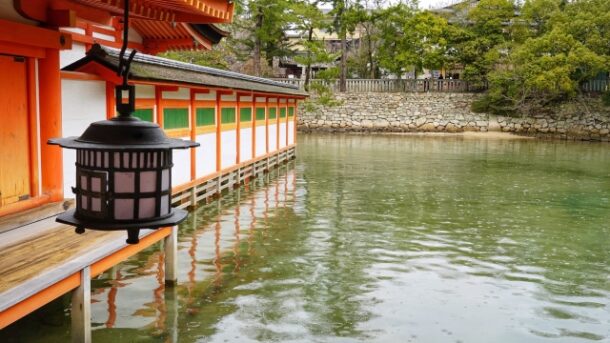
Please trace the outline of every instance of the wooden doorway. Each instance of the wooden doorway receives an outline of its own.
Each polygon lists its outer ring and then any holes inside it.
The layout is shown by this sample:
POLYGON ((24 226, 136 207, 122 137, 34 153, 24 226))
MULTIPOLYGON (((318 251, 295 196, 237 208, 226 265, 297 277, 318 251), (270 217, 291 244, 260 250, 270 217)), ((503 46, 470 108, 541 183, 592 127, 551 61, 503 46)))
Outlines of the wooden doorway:
POLYGON ((2 78, 0 84, 0 207, 29 198, 31 193, 30 184, 30 133, 28 113, 28 84, 27 61, 24 57, 5 55, 0 55, 0 74, 2 78))

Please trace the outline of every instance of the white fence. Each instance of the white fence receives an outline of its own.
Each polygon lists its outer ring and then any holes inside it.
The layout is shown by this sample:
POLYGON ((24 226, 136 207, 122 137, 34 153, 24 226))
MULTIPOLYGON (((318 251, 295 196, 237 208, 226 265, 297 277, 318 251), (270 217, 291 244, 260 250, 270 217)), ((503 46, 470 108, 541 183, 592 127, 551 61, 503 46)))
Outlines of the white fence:
MULTIPOLYGON (((346 84, 347 92, 454 92, 480 92, 486 90, 489 85, 485 82, 471 82, 463 80, 443 79, 347 79, 346 84)), ((591 80, 581 83, 580 87, 581 91, 588 93, 601 93, 610 90, 610 80, 591 80)), ((310 87, 321 84, 325 85, 334 91, 339 91, 339 80, 334 80, 330 81, 318 79, 312 79, 310 87)), ((297 86, 302 90, 304 87, 304 80, 298 79, 279 79, 277 78, 273 80, 297 86)))
MULTIPOLYGON (((347 79, 346 84, 347 92, 478 92, 487 89, 487 83, 475 83, 462 80, 444 79, 347 79)), ((330 81, 318 79, 312 79, 309 87, 314 87, 321 84, 326 86, 335 91, 339 91, 339 80, 334 80, 330 81)), ((296 79, 273 79, 273 80, 297 86, 302 90, 304 87, 304 80, 296 79)))

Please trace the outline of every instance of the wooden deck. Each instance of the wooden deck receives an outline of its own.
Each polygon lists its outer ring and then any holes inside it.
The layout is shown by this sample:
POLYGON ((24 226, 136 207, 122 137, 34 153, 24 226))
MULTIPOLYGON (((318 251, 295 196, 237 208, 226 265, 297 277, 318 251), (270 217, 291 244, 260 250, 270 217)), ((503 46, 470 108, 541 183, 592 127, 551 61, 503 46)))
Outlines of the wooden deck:
MULTIPOLYGON (((30 222, 29 224, 0 232, 0 330, 60 296, 77 288, 81 285, 80 271, 90 266, 92 278, 97 275, 171 234, 171 227, 157 230, 142 230, 140 243, 135 245, 126 245, 126 232, 108 232, 87 230, 83 235, 75 234, 73 227, 56 223, 52 216, 45 219, 29 220, 22 218, 10 218, 15 223, 30 222)), ((190 185, 174 191, 174 206, 185 207, 218 193, 225 189, 236 186, 294 157, 296 147, 290 146, 272 154, 260 157, 202 179, 190 185)), ((36 213, 28 212, 28 218, 36 217, 36 213)), ((41 208, 41 212, 48 214, 49 208, 41 208)))

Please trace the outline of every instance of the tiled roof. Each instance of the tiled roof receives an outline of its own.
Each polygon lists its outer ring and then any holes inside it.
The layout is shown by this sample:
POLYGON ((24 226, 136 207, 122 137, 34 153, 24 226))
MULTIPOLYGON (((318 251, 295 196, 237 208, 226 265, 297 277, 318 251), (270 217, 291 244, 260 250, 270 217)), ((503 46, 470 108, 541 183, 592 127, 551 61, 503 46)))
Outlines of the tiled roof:
MULTIPOLYGON (((130 80, 165 81, 190 84, 203 86, 235 89, 240 90, 301 96, 309 95, 295 86, 263 78, 207 67, 177 61, 141 53, 137 53, 131 65, 130 80)), ((91 62, 96 62, 114 71, 118 70, 119 50, 95 45, 88 51, 87 56, 65 67, 64 70, 76 71, 91 62)))

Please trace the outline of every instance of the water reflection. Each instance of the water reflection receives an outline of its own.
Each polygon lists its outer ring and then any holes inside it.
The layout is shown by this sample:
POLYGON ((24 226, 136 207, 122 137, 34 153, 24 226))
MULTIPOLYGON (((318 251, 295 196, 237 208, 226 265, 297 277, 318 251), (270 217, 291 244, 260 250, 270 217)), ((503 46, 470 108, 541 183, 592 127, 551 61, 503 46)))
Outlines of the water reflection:
MULTIPOLYGON (((609 341, 610 337, 610 151, 606 145, 556 142, 384 136, 309 136, 301 137, 298 161, 220 199, 198 207, 180 229, 178 286, 167 290, 163 285, 163 256, 161 246, 149 249, 96 279, 93 309, 95 342, 265 342, 269 341, 326 342, 549 342, 609 341)), ((55 329, 43 325, 46 335, 24 335, 20 341, 65 341, 69 336, 66 322, 55 329)), ((14 341, 13 336, 0 334, 0 341, 14 341)), ((23 326, 36 326, 32 320, 23 326)))

